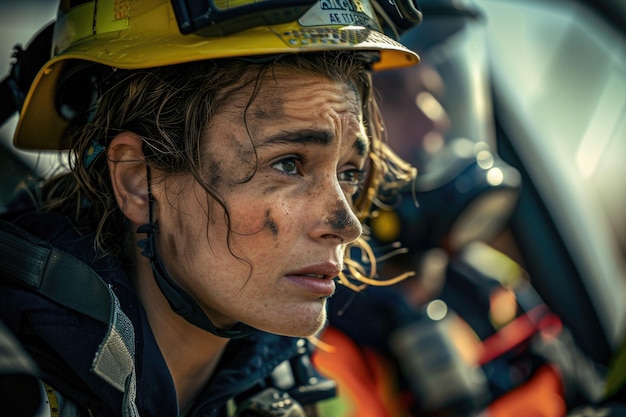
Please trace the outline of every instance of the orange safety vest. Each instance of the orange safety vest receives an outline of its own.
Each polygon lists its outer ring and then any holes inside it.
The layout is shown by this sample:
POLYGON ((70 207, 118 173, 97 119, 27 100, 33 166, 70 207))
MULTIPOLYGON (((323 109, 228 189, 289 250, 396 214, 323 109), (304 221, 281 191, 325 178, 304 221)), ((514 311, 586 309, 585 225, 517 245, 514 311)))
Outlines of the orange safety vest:
MULTIPOLYGON (((390 360, 369 348, 359 346, 346 335, 330 325, 320 337, 320 348, 316 350, 312 358, 314 364, 321 374, 336 381, 338 393, 337 397, 319 404, 320 415, 338 417, 416 417, 409 410, 408 406, 412 400, 402 393, 398 387, 395 367, 390 360)), ((553 365, 542 365, 529 380, 491 403, 484 414, 485 417, 563 417, 567 413, 560 372, 553 365)))
POLYGON ((319 338, 323 345, 315 351, 312 358, 314 364, 321 374, 336 381, 338 393, 336 398, 319 404, 320 415, 325 415, 341 417, 410 417, 403 400, 397 389, 394 367, 386 358, 371 349, 358 346, 347 336, 330 325, 319 338))

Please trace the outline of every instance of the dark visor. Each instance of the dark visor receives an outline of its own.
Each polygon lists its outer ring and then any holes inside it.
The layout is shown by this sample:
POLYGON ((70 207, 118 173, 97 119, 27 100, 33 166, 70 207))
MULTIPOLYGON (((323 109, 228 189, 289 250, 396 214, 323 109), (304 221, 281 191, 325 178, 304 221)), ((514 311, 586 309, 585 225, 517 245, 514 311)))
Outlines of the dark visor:
POLYGON ((207 36, 225 35, 245 30, 256 26, 281 24, 295 21, 317 2, 317 0, 242 0, 238 1, 218 0, 172 0, 172 4, 179 28, 182 34, 194 33, 207 36))
MULTIPOLYGON (((291 22, 298 19, 319 0, 171 0, 179 29, 182 34, 194 33, 203 36, 223 36, 258 26, 273 25, 291 22)), ((379 15, 382 25, 392 25, 396 33, 416 24, 420 23, 422 17, 417 0, 372 0, 382 11, 383 16, 379 15)), ((337 0, 330 0, 322 2, 322 8, 328 7, 333 9, 333 5, 337 0)), ((347 1, 357 7, 354 0, 347 1)))

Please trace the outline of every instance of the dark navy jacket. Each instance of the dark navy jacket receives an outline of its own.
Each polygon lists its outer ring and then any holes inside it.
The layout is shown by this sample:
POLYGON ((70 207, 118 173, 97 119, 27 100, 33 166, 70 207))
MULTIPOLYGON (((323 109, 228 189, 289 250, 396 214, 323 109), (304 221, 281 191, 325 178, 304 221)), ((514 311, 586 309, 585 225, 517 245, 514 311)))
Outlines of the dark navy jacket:
MULTIPOLYGON (((29 289, 9 281, 0 276, 0 317, 15 334, 40 367, 42 380, 83 409, 89 409, 94 417, 122 416, 123 393, 92 371, 94 357, 107 333, 108 326, 54 302, 29 289)), ((111 268, 106 259, 94 261, 92 240, 77 233, 64 217, 54 213, 45 215, 29 212, 10 218, 12 223, 50 242, 57 248, 70 253, 89 264, 109 286, 119 301, 119 306, 134 328, 134 346, 136 393, 134 402, 140 416, 178 416, 176 395, 172 379, 157 345, 137 296, 122 268, 111 268)), ((298 339, 257 332, 251 336, 230 342, 213 376, 187 416, 225 416, 225 403, 236 395, 265 382, 274 368, 287 359, 296 355, 298 339)), ((2 252, 1 257, 16 256, 2 252)))

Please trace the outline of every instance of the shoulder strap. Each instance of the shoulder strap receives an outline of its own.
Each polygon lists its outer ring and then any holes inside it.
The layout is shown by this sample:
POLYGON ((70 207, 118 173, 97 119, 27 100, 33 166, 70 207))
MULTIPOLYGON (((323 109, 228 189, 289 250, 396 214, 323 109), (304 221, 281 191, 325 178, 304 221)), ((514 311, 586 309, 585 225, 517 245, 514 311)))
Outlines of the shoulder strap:
POLYGON ((111 295, 107 286, 97 274, 86 264, 77 258, 52 246, 47 242, 27 232, 6 220, 0 220, 0 277, 8 278, 17 283, 37 291, 48 298, 67 307, 104 323, 108 325, 112 311, 111 295))

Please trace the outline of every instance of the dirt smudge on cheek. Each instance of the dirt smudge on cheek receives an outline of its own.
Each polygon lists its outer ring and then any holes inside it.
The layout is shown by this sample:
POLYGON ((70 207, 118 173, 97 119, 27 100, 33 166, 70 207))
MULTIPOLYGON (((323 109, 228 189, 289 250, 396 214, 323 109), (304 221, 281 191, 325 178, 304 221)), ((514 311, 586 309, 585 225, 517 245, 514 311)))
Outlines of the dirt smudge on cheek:
POLYGON ((222 181, 220 162, 216 161, 211 161, 208 165, 207 173, 206 178, 208 179, 208 183, 214 187, 218 189, 222 181))
POLYGON ((268 229, 274 237, 278 237, 279 230, 278 226, 274 220, 271 215, 271 210, 267 209, 265 213, 265 218, 264 227, 268 228, 268 229))
POLYGON ((238 137, 234 131, 222 134, 216 134, 210 138, 211 142, 203 153, 203 165, 202 172, 204 177, 203 180, 212 187, 217 190, 226 190, 235 185, 244 182, 249 179, 254 172, 256 167, 256 155, 254 150, 254 146, 250 138, 244 140, 238 137))
POLYGON ((279 190, 279 187, 275 186, 269 186, 262 191, 264 197, 272 194, 279 190))

